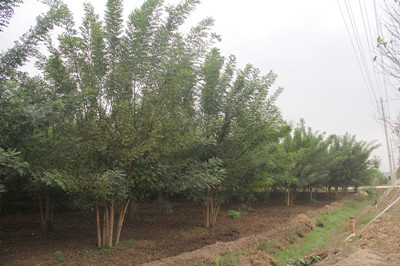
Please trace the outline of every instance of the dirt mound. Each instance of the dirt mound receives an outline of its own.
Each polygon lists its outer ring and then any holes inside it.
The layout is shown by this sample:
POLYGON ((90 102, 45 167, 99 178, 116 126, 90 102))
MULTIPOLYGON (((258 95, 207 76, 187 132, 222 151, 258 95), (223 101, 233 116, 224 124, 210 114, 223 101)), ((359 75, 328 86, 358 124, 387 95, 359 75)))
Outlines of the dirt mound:
MULTIPOLYGON (((367 266, 371 266, 388 265, 388 264, 383 258, 382 254, 377 253, 367 249, 358 249, 358 250, 352 253, 346 258, 339 261, 334 264, 333 265, 348 266, 359 265, 367 266)), ((330 262, 327 262, 329 264, 327 264, 322 263, 318 265, 332 265, 330 262)))
POLYGON ((182 265, 205 264, 205 265, 213 263, 216 259, 228 251, 234 254, 238 257, 239 265, 267 265, 276 262, 276 260, 265 254, 283 249, 286 245, 294 243, 299 238, 303 237, 315 227, 314 225, 308 216, 304 214, 300 214, 287 223, 272 230, 240 238, 236 241, 224 242, 219 242, 191 252, 186 252, 179 255, 144 264, 149 266, 164 265, 182 265))

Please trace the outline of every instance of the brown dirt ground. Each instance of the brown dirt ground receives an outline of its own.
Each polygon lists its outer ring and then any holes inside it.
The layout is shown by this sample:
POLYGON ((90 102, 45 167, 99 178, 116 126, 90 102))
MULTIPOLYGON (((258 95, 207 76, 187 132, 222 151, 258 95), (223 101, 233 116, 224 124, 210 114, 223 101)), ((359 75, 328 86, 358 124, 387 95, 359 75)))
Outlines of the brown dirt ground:
MULTIPOLYGON (((300 223, 307 226, 309 219, 298 215, 310 212, 316 212, 332 201, 326 200, 321 200, 313 204, 299 201, 292 207, 284 207, 280 200, 268 202, 260 202, 254 205, 249 213, 233 220, 228 217, 227 213, 231 206, 227 205, 222 208, 219 215, 216 227, 212 229, 206 229, 202 227, 201 209, 194 204, 186 201, 172 201, 173 213, 168 216, 161 214, 153 204, 140 204, 136 210, 135 217, 132 221, 127 219, 122 230, 120 245, 111 249, 97 249, 96 241, 95 214, 90 212, 60 212, 55 214, 53 230, 44 233, 40 232, 39 217, 38 213, 12 215, 0 218, 0 265, 52 265, 56 264, 87 265, 136 265, 152 262, 196 250, 206 246, 216 249, 214 245, 222 245, 222 249, 231 249, 230 246, 223 247, 224 243, 231 242, 243 237, 242 244, 251 243, 253 235, 266 232, 267 235, 259 234, 255 240, 271 236, 271 232, 279 233, 284 232, 300 223)), ((263 263, 273 259, 264 254, 258 254, 257 249, 251 248, 252 252, 247 258, 251 261, 240 263, 244 265, 263 263)), ((296 233, 301 236, 305 233, 301 230, 296 233)))
MULTIPOLYGON (((331 250, 329 257, 317 265, 393 265, 400 265, 400 202, 397 202, 394 206, 374 222, 367 226, 360 228, 355 237, 347 241, 344 246, 335 250, 331 250)), ((375 216, 388 206, 389 203, 398 189, 396 188, 390 195, 386 197, 382 203, 376 209, 373 207, 368 208, 363 212, 367 213, 370 212, 375 214, 375 216)))

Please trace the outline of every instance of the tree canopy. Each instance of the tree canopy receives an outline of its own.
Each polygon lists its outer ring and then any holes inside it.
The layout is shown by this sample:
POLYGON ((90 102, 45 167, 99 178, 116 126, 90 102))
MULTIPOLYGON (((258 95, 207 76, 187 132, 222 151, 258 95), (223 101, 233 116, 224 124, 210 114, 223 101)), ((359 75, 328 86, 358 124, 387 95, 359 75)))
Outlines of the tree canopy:
POLYGON ((185 33, 179 29, 200 1, 186 0, 174 6, 165 6, 162 0, 148 0, 131 12, 124 27, 122 0, 108 0, 103 22, 90 3, 83 4, 85 15, 78 29, 69 8, 60 1, 49 1, 49 11, 38 17, 37 24, 10 49, 0 55, 0 197, 7 200, 17 190, 31 195, 39 202, 42 230, 50 229, 54 210, 58 204, 68 202, 78 208, 94 210, 96 214, 98 247, 111 246, 118 243, 124 219, 130 204, 157 196, 181 194, 198 203, 203 209, 205 227, 215 226, 221 204, 232 199, 248 203, 256 198, 256 194, 270 187, 293 189, 313 189, 322 187, 360 185, 366 183, 365 174, 370 167, 369 156, 375 145, 357 141, 350 135, 328 137, 306 128, 303 120, 295 130, 284 120, 276 103, 282 89, 272 89, 277 77, 272 71, 266 74, 250 64, 242 68, 237 66, 235 56, 223 56, 216 44, 221 37, 212 32, 213 20, 207 17, 185 33), (33 75, 20 69, 29 60, 34 60, 41 75, 33 75), (56 25, 64 30, 55 40, 48 35, 56 25), (43 43, 47 51, 37 48, 43 43))

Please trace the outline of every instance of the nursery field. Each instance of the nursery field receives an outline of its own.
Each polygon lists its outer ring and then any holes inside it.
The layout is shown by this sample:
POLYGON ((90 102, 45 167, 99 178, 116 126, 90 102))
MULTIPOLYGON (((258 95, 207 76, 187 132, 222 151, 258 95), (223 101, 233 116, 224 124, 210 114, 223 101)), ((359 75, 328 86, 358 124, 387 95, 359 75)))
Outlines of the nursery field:
MULTIPOLYGON (((43 234, 40 230, 40 217, 36 211, 29 214, 16 214, 0 218, 0 264, 9 265, 18 265, 81 264, 105 265, 116 264, 126 264, 137 265, 151 262, 183 253, 200 249, 211 244, 228 242, 236 240, 263 232, 278 231, 300 214, 317 212, 324 206, 334 201, 321 194, 316 202, 302 201, 300 196, 293 206, 286 207, 281 200, 272 198, 269 202, 261 201, 254 204, 248 212, 235 219, 229 218, 228 211, 236 207, 234 203, 222 207, 215 228, 205 229, 202 223, 202 213, 201 208, 191 202, 180 200, 171 201, 173 213, 166 215, 161 213, 155 204, 139 204, 132 220, 126 219, 121 235, 121 241, 119 245, 110 249, 98 249, 96 245, 96 231, 95 214, 91 212, 55 212, 53 229, 43 234)), ((212 260, 202 262, 213 264, 212 260)))

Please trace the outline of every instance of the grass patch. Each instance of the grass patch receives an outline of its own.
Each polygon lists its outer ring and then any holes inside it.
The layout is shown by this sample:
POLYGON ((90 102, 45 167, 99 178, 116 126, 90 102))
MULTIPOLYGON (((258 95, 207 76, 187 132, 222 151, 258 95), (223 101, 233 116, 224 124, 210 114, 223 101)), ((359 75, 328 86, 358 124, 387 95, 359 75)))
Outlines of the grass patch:
POLYGON ((64 261, 64 253, 60 251, 56 251, 58 252, 55 252, 55 259, 57 262, 58 263, 63 263, 64 261))
MULTIPOLYGON (((363 211, 366 206, 370 204, 370 201, 366 199, 362 200, 352 199, 354 200, 347 200, 342 203, 341 207, 320 215, 312 220, 313 222, 318 225, 314 230, 307 234, 303 240, 297 243, 288 246, 283 250, 275 252, 272 256, 278 260, 278 265, 286 265, 291 262, 299 262, 308 254, 309 254, 314 250, 318 248, 327 248, 340 245, 341 241, 346 237, 349 229, 349 217, 355 216, 363 211)), ((358 226, 361 225, 359 221, 358 226)), ((295 263, 291 265, 297 265, 295 263)))
POLYGON ((240 204, 232 207, 234 208, 228 211, 228 217, 232 219, 235 219, 247 213, 247 209, 245 204, 240 204))
POLYGON ((243 251, 238 250, 232 251, 233 250, 229 250, 221 252, 221 256, 216 258, 214 261, 214 265, 219 266, 234 266, 238 265, 239 260, 241 255, 248 255, 243 251))
POLYGON ((235 219, 239 217, 244 214, 245 214, 245 212, 234 210, 229 210, 228 213, 228 217, 232 219, 235 219))
POLYGON ((268 254, 272 254, 278 252, 280 249, 281 251, 281 246, 275 241, 271 239, 267 239, 259 243, 257 249, 264 252, 268 254))

